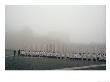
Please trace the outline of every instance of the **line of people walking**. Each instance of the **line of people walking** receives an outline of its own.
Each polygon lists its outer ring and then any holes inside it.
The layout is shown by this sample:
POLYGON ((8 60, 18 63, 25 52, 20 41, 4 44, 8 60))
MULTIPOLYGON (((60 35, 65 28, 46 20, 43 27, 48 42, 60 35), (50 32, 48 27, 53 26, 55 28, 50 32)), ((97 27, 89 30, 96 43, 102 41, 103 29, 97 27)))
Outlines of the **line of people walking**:
POLYGON ((14 56, 18 55, 19 56, 23 56, 36 57, 43 57, 52 58, 63 59, 76 60, 85 60, 92 61, 90 60, 97 61, 106 61, 106 55, 104 54, 98 53, 100 54, 91 54, 81 53, 77 53, 70 55, 68 54, 67 56, 67 52, 64 56, 64 53, 52 52, 38 51, 24 50, 22 50, 18 49, 20 50, 15 51, 17 50, 14 50, 14 56))

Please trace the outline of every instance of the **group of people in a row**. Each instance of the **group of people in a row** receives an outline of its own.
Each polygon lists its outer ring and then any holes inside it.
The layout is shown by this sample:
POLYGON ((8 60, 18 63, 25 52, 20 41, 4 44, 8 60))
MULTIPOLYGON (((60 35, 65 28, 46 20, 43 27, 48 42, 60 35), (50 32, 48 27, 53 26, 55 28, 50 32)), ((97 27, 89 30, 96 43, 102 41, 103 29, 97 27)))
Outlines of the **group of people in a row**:
POLYGON ((77 60, 92 60, 97 61, 97 60, 101 61, 103 61, 101 60, 106 61, 106 54, 103 53, 93 54, 79 53, 69 54, 71 53, 67 53, 63 54, 65 53, 51 52, 37 51, 25 50, 21 50, 19 49, 18 51, 14 50, 14 56, 18 54, 18 56, 28 56, 32 57, 30 56, 35 57, 44 57, 53 58, 64 59, 64 58, 72 60, 74 59, 77 60))

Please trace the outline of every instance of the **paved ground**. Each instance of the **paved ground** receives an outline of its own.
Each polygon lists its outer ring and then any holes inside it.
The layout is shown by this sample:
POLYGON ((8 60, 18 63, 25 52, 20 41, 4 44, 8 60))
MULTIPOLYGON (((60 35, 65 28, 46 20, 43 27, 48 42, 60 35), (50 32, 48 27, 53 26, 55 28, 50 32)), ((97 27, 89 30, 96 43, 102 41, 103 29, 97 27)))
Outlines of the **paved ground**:
POLYGON ((106 70, 106 67, 105 62, 99 62, 89 61, 77 60, 73 60, 69 61, 71 60, 58 59, 46 58, 32 57, 28 57, 18 56, 20 57, 16 56, 14 57, 12 56, 6 56, 5 59, 5 69, 8 70, 51 70, 56 69, 61 70, 59 69, 68 70, 106 70))
POLYGON ((102 64, 100 65, 95 65, 83 66, 78 67, 66 68, 60 69, 63 70, 91 70, 89 69, 93 70, 91 69, 97 69, 102 70, 107 68, 103 68, 106 67, 106 64, 102 64))

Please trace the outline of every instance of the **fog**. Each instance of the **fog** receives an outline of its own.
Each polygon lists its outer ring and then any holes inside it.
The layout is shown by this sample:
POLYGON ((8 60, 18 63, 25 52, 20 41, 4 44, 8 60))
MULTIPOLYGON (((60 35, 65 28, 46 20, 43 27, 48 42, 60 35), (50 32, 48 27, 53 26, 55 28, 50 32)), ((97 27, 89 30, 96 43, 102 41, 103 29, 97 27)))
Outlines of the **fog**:
POLYGON ((6 6, 5 7, 5 47, 8 48, 27 48, 30 46, 35 47, 39 45, 42 45, 51 42, 49 43, 55 42, 59 45, 60 43, 60 45, 64 43, 67 44, 73 44, 71 45, 78 44, 98 44, 105 45, 106 41, 106 6, 104 5, 90 5, 92 6, 86 5, 88 6, 80 5, 45 5, 29 6, 17 5, 19 6, 12 5, 8 5, 6 6))

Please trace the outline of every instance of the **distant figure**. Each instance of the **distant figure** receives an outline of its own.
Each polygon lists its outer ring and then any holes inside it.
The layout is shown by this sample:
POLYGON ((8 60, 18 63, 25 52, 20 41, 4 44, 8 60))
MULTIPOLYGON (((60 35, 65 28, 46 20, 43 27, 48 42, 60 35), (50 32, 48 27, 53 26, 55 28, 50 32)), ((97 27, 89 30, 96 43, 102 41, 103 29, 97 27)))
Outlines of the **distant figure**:
POLYGON ((14 50, 14 57, 16 54, 16 50, 14 50))
POLYGON ((20 48, 18 51, 18 57, 20 54, 20 48))
POLYGON ((24 56, 25 55, 25 51, 23 50, 21 50, 21 55, 24 56))

